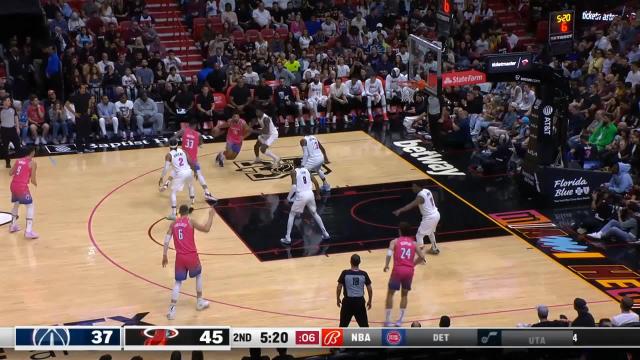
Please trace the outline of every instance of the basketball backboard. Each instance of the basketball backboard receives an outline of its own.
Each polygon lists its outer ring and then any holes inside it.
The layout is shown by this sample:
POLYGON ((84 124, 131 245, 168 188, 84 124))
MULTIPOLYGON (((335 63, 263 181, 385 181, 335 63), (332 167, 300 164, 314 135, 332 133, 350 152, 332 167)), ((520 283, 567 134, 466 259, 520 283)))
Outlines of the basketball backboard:
POLYGON ((433 42, 414 35, 410 35, 409 42, 408 80, 418 81, 422 80, 426 83, 424 90, 433 95, 438 96, 441 92, 442 53, 442 46, 437 42, 433 42))

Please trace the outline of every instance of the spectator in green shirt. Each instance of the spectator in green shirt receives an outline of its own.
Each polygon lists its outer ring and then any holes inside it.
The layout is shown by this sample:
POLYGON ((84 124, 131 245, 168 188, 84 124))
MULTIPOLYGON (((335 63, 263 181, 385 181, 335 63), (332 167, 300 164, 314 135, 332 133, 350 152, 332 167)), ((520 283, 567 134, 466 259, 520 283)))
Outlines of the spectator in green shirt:
POLYGON ((606 146, 612 143, 617 133, 617 129, 616 125, 612 123, 609 115, 605 114, 604 115, 601 123, 594 131, 589 138, 589 143, 597 146, 598 151, 604 150, 606 146))
POLYGON ((293 54, 290 54, 289 59, 284 63, 284 67, 292 73, 295 74, 299 72, 300 70, 301 65, 299 61, 296 58, 295 54, 291 53, 293 54))

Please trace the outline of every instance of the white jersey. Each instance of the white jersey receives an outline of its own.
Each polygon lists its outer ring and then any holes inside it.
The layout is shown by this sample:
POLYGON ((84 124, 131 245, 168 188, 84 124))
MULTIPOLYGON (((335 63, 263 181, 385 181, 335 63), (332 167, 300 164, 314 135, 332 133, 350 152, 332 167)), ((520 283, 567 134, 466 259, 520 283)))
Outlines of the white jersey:
POLYGON ((278 135, 278 131, 273 122, 271 118, 265 114, 264 114, 262 118, 258 118, 259 125, 263 130, 266 126, 268 128, 268 132, 266 132, 270 135, 278 135))
POLYGON ((363 95, 364 89, 362 82, 360 80, 356 80, 354 83, 352 80, 349 80, 345 82, 345 86, 347 91, 347 96, 359 96, 363 95))
POLYGON ((436 206, 432 193, 428 189, 424 189, 419 192, 417 196, 422 197, 424 201, 423 203, 419 205, 419 209, 423 217, 428 217, 433 216, 436 214, 440 214, 436 206))
POLYGON ((405 75, 401 74, 397 77, 394 77, 390 75, 387 75, 385 84, 387 93, 389 93, 392 91, 396 91, 400 89, 400 82, 402 81, 406 81, 407 79, 405 75))
POLYGON ((300 196, 306 193, 313 193, 313 185, 311 180, 311 176, 308 170, 304 168, 295 168, 296 174, 296 192, 298 196, 300 196))
POLYGON ((384 95, 384 91, 381 80, 376 78, 375 81, 372 82, 370 78, 365 81, 365 86, 364 84, 366 95, 372 95, 376 94, 380 95, 384 95))
POLYGON ((178 149, 170 151, 171 161, 173 168, 175 174, 184 173, 191 173, 191 167, 189 163, 188 164, 188 159, 186 153, 182 149, 178 148, 178 149))
POLYGON ((318 82, 317 85, 314 81, 309 84, 309 90, 308 97, 311 98, 318 98, 323 96, 323 94, 324 86, 322 82, 318 82))
POLYGON ((303 159, 307 161, 314 161, 324 159, 324 156, 320 148, 320 144, 316 137, 312 135, 304 137, 306 141, 306 145, 304 149, 303 159))

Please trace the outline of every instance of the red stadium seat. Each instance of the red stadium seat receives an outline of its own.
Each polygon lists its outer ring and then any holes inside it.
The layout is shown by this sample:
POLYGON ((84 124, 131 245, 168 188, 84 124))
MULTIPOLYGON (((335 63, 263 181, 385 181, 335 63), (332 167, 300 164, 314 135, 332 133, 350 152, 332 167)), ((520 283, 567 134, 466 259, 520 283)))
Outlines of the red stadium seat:
POLYGON ((209 18, 210 22, 212 25, 212 29, 217 33, 222 33, 224 30, 224 26, 222 21, 220 17, 216 16, 209 18))
POLYGON ((214 101, 214 109, 217 111, 222 111, 227 105, 227 97, 222 93, 213 93, 214 101))
POLYGON ((245 35, 243 30, 238 29, 233 31, 232 36, 233 37, 236 44, 241 45, 242 45, 246 43, 245 35))
POLYGON ((275 36, 275 32, 274 30, 269 28, 266 28, 261 30, 261 33, 264 39, 264 40, 269 41, 273 40, 275 36))
POLYGON ((276 33, 279 37, 281 39, 287 39, 289 36, 289 32, 287 28, 278 28, 277 30, 276 28, 276 33))
POLYGON ((132 21, 120 21, 118 25, 119 25, 119 29, 122 31, 128 31, 132 26, 132 21))
POLYGON ((247 41, 247 42, 252 43, 256 42, 260 33, 258 30, 252 29, 250 29, 245 32, 245 37, 247 41))
POLYGON ((193 38, 197 41, 199 41, 201 37, 207 22, 207 18, 194 18, 193 21, 193 38))
POLYGON ((265 84, 269 86, 274 90, 278 87, 280 83, 279 80, 265 80, 265 84))

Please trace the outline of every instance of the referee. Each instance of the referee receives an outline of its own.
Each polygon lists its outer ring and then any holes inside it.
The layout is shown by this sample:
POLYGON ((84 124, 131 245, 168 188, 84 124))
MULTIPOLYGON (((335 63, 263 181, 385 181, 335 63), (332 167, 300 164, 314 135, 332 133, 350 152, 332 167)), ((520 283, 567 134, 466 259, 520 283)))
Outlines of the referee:
POLYGON ((369 327, 367 313, 367 309, 371 309, 371 305, 373 292, 371 285, 371 281, 367 273, 359 269, 361 260, 359 255, 355 254, 350 258, 351 268, 343 271, 340 275, 336 291, 337 302, 337 306, 341 308, 340 315, 340 327, 348 327, 354 315, 357 322, 360 327, 369 327), (365 309, 364 288, 366 286, 368 295, 368 299, 365 309), (342 300, 340 298, 344 288, 344 296, 342 300))

